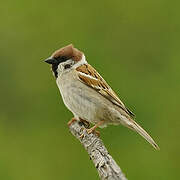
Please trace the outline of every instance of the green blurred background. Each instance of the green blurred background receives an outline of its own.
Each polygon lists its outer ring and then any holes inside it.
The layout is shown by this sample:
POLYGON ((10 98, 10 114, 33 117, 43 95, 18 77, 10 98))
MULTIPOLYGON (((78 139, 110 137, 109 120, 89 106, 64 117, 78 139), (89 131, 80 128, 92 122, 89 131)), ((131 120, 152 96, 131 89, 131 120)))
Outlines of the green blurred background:
POLYGON ((71 43, 84 52, 88 61, 100 72, 125 103, 136 115, 136 120, 152 135, 162 150, 156 151, 137 134, 121 126, 110 126, 105 129, 101 129, 101 136, 107 148, 129 179, 137 180, 144 179, 149 180, 156 179, 161 180, 180 179, 180 154, 179 112, 180 102, 180 20, 179 2, 164 0, 142 0, 132 1, 128 0, 96 1, 57 1, 53 0, 25 1, 21 0, 11 1, 1 1, 0 14, 0 81, 1 85, 0 92, 0 180, 44 180, 99 179, 96 170, 82 146, 70 133, 67 127, 67 122, 71 119, 72 115, 64 106, 57 88, 49 66, 42 61, 55 50, 71 43))

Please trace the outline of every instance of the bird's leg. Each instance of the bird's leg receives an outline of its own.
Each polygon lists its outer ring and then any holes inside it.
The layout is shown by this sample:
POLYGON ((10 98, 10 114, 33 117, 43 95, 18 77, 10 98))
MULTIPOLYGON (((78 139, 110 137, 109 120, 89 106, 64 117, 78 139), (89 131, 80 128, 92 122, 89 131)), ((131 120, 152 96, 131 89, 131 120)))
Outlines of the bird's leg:
MULTIPOLYGON (((99 131, 95 131, 97 130, 95 129, 104 123, 104 120, 100 121, 96 124, 96 125, 89 129, 86 129, 86 130, 88 134, 93 133, 97 135, 97 136, 101 136, 100 135, 99 131)), ((84 133, 83 132, 80 136, 80 138, 83 138, 84 137, 84 133)))
POLYGON ((79 118, 80 122, 81 121, 87 130, 88 129, 90 128, 90 123, 87 121, 83 119, 79 118))
POLYGON ((78 120, 73 117, 67 124, 68 124, 69 127, 73 122, 77 121, 78 120))
POLYGON ((87 129, 87 133, 89 134, 95 132, 99 137, 100 135, 101 134, 97 131, 95 129, 100 126, 104 123, 104 120, 102 120, 100 121, 91 128, 89 129, 87 129))

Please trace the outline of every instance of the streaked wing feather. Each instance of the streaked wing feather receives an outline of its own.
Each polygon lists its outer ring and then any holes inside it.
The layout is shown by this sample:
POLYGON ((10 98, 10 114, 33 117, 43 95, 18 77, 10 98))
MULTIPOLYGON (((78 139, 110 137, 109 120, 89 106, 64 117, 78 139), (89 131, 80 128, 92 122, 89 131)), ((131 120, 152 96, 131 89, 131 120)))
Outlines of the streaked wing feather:
POLYGON ((128 110, 122 102, 111 88, 106 82, 100 75, 92 66, 88 64, 84 64, 76 68, 76 69, 78 73, 79 80, 83 82, 83 83, 97 91, 99 93, 110 101, 114 104, 118 106, 122 109, 128 114, 133 117, 135 115, 129 110, 128 110))

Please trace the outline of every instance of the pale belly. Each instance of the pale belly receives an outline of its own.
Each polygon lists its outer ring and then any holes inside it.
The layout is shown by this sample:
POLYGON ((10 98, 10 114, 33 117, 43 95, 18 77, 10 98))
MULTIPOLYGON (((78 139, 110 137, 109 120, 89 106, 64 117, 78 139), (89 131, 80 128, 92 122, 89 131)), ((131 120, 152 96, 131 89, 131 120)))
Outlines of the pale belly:
POLYGON ((73 113, 75 118, 81 118, 91 123, 95 124, 103 119, 104 123, 101 127, 105 127, 108 124, 113 124, 117 125, 124 122, 124 118, 121 113, 117 106, 113 105, 110 101, 105 98, 93 89, 87 86, 81 82, 75 77, 73 77, 73 74, 69 73, 67 74, 59 77, 56 81, 64 102, 64 103, 69 110, 73 113))
POLYGON ((110 113, 108 109, 108 106, 106 102, 101 99, 105 99, 100 96, 99 96, 97 92, 94 92, 94 90, 85 85, 78 81, 73 82, 67 81, 63 84, 57 83, 65 105, 66 105, 69 110, 73 113, 75 117, 79 117, 89 122, 93 123, 93 124, 98 122, 101 120, 106 120, 108 121, 110 113))

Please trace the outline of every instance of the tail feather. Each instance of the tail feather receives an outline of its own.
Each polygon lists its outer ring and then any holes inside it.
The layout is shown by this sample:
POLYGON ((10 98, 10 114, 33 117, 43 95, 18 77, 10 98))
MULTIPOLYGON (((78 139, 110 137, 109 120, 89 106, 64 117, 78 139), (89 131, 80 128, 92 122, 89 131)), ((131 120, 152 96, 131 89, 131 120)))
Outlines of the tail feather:
POLYGON ((133 120, 130 121, 133 123, 128 123, 128 127, 133 130, 137 132, 138 133, 150 143, 155 149, 160 150, 159 146, 158 146, 149 134, 139 125, 133 120))

